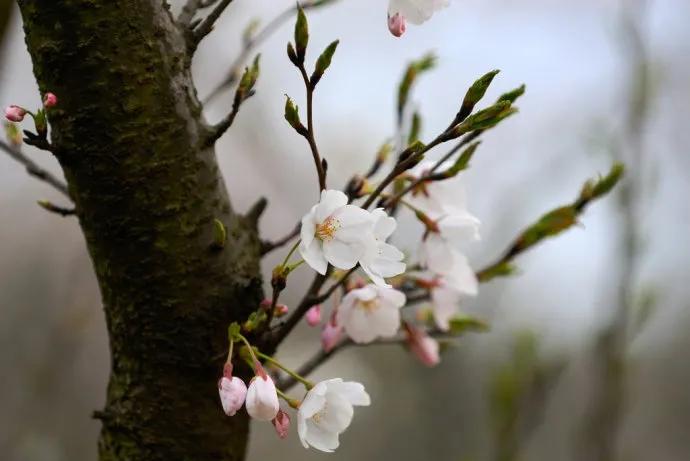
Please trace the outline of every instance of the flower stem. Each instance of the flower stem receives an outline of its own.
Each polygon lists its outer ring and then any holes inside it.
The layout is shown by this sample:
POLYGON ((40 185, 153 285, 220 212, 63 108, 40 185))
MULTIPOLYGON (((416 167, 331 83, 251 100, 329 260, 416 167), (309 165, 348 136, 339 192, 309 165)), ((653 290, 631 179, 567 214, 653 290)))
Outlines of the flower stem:
POLYGON ((295 409, 298 409, 301 403, 298 399, 293 399, 288 396, 282 391, 280 389, 276 389, 278 396, 285 400, 287 404, 291 407, 295 409))
POLYGON ((276 366, 285 372, 293 378, 300 382, 309 390, 314 387, 313 383, 285 366, 274 358, 259 351, 257 351, 257 355, 268 362, 276 366))

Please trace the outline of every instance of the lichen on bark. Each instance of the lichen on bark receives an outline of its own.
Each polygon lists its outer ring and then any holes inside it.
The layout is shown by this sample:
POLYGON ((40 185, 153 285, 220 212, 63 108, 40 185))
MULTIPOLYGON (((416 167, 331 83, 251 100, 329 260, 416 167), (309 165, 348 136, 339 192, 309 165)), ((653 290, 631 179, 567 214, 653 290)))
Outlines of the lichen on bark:
POLYGON ((97 413, 103 424, 99 448, 100 460, 243 460, 248 430, 246 413, 229 419, 220 410, 216 385, 227 347, 226 327, 231 321, 244 319, 263 297, 259 270, 260 244, 255 223, 233 211, 212 147, 204 146, 203 135, 209 129, 202 117, 189 69, 190 58, 184 34, 174 22, 164 0, 19 0, 27 43, 40 89, 59 94, 60 105, 49 112, 53 150, 64 171, 100 286, 110 341, 112 367, 105 408, 97 413), (214 222, 217 218, 227 227, 227 243, 223 249, 214 247, 214 222))

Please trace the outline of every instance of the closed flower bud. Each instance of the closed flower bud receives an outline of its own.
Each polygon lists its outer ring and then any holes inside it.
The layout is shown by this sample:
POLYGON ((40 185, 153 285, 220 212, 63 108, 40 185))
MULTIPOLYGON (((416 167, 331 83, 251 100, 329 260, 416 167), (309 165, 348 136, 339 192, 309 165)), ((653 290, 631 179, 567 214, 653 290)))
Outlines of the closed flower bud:
POLYGON ((278 413, 272 422, 277 434, 280 439, 285 439, 288 435, 290 424, 290 418, 288 414, 281 410, 279 410, 278 413))
POLYGON ((341 336, 342 332, 342 327, 334 324, 332 321, 327 322, 322 331, 321 337, 322 347, 325 352, 329 352, 335 347, 339 340, 341 336))
POLYGON ((405 33, 406 29, 406 22, 404 17, 400 13, 396 13, 393 15, 388 15, 388 26, 389 30, 393 36, 397 37, 401 37, 405 33))
POLYGON ((435 366, 440 362, 439 349, 439 345, 437 341, 429 336, 422 330, 406 324, 405 327, 407 335, 407 342, 410 350, 421 363, 429 367, 435 366))
POLYGON ((321 321, 321 305, 315 305, 310 308, 307 312, 305 317, 308 325, 313 327, 318 325, 321 321))
POLYGON ((271 421, 277 416, 279 409, 279 403, 276 388, 272 379, 264 372, 260 373, 251 380, 247 393, 245 405, 248 413, 252 418, 263 421, 271 421))
POLYGON ((14 122, 22 122, 26 114, 26 110, 18 106, 14 105, 11 105, 5 108, 5 116, 7 120, 14 122))
POLYGON ((58 101, 57 96, 53 93, 49 92, 44 95, 43 104, 45 108, 51 108, 57 105, 58 101))
POLYGON ((223 376, 219 381, 218 385, 220 398, 223 409, 227 416, 233 416, 242 406, 244 404, 247 392, 247 388, 244 382, 239 377, 229 377, 223 376))

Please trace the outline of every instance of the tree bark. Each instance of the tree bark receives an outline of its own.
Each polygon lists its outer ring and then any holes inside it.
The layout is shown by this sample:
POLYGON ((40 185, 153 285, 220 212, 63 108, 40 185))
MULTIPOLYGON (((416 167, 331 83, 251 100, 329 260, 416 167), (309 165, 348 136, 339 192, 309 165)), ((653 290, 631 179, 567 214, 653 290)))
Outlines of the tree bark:
POLYGON ((19 0, 29 50, 41 92, 52 91, 60 97, 58 107, 49 110, 53 151, 64 170, 100 286, 110 342, 112 365, 105 410, 97 413, 103 424, 99 445, 100 460, 196 460, 243 460, 249 427, 246 412, 229 419, 221 412, 216 385, 227 349, 227 324, 244 318, 257 306, 262 296, 259 265, 260 245, 254 220, 234 213, 212 147, 207 147, 203 139, 209 128, 204 121, 189 70, 191 59, 184 32, 175 24, 164 0, 19 0), (224 249, 213 249, 214 218, 222 221, 227 229, 228 240, 224 249))

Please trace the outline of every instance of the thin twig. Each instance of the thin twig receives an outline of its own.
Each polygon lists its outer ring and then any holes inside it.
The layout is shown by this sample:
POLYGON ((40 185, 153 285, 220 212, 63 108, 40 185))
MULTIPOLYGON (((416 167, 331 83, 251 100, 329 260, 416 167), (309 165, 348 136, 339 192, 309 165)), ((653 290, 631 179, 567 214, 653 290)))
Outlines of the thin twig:
POLYGON ((301 222, 296 225, 290 233, 283 237, 273 242, 269 241, 262 241, 261 255, 264 255, 274 250, 282 247, 298 236, 300 233, 301 226, 301 222))
POLYGON ((299 67, 306 89, 307 107, 307 131, 304 135, 310 147, 317 172, 320 191, 326 190, 326 172, 324 168, 315 138, 313 118, 313 95, 315 87, 310 80, 304 65, 302 62, 299 67))
POLYGON ((221 0, 218 4, 201 23, 194 31, 193 36, 195 46, 212 31, 215 23, 233 0, 221 0))
POLYGON ((11 146, 4 141, 0 139, 0 149, 4 150, 11 157, 18 162, 24 165, 28 174, 50 185, 71 200, 67 185, 62 181, 46 170, 41 167, 18 149, 11 146))
POLYGON ((63 217, 72 216, 76 214, 76 208, 69 208, 53 204, 52 202, 45 200, 41 200, 37 202, 39 206, 48 211, 59 215, 63 217))
MULTIPOLYGON (((337 353, 352 346, 363 347, 374 346, 397 345, 405 345, 408 339, 403 335, 399 335, 392 338, 382 338, 370 343, 360 344, 354 342, 348 338, 341 341, 328 352, 320 349, 299 367, 296 373, 303 377, 307 377, 320 366, 337 353)), ((286 392, 298 382, 290 376, 284 376, 276 381, 276 386, 283 391, 286 392)), ((448 333, 438 330, 434 330, 426 333, 431 337, 439 339, 452 339, 458 337, 448 333)))
MULTIPOLYGON (((213 89, 209 95, 204 98, 203 103, 206 104, 212 100, 224 90, 233 86, 238 80, 242 69, 245 63, 254 49, 273 34, 286 22, 292 18, 298 9, 297 4, 284 11, 273 19, 262 29, 254 36, 245 42, 239 54, 232 62, 224 80, 213 89)), ((302 10, 306 10, 334 2, 319 2, 316 0, 301 3, 302 10)))
POLYGON ((434 172, 444 163, 460 150, 461 148, 475 140, 482 132, 481 130, 477 130, 468 135, 459 142, 435 163, 432 168, 423 175, 410 183, 405 188, 388 199, 387 198, 383 204, 386 208, 394 208, 402 198, 422 183, 432 178, 434 172))

